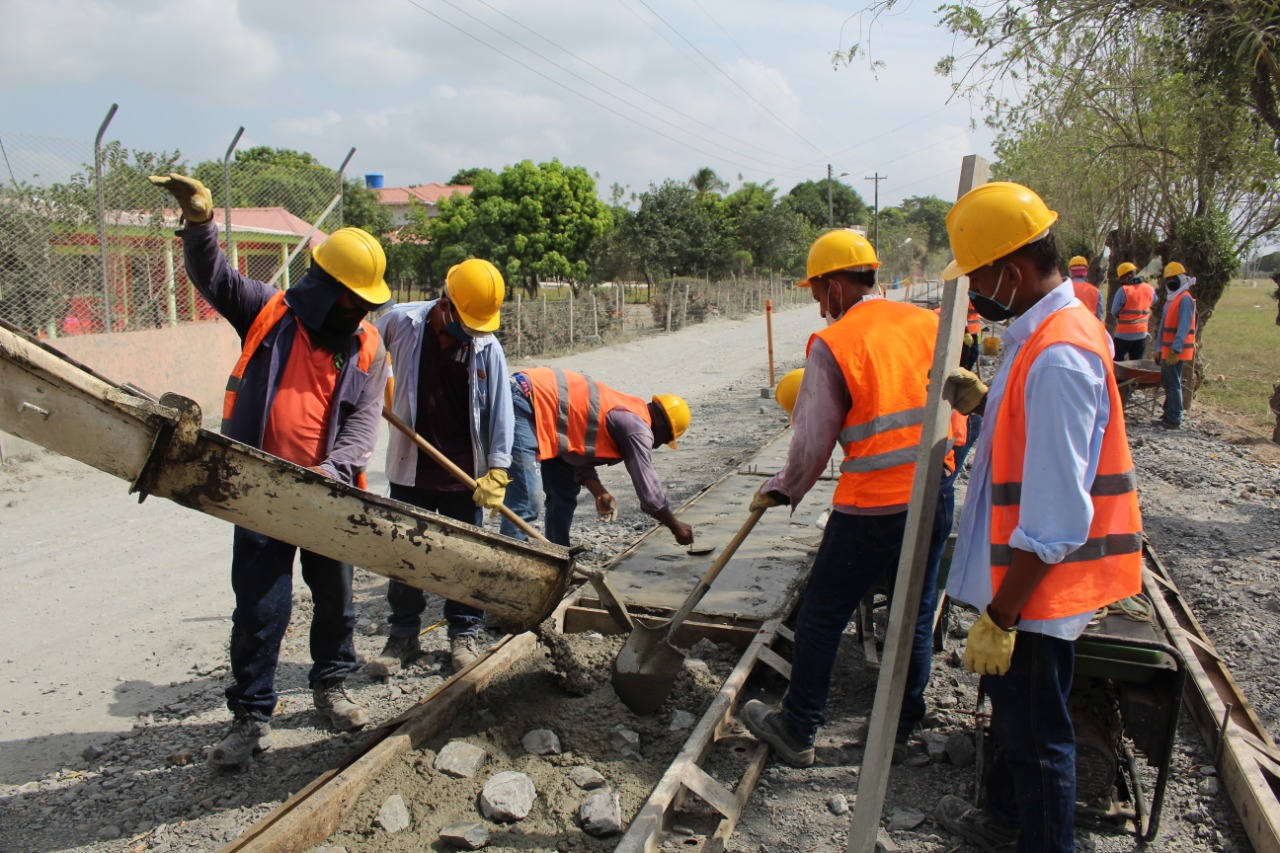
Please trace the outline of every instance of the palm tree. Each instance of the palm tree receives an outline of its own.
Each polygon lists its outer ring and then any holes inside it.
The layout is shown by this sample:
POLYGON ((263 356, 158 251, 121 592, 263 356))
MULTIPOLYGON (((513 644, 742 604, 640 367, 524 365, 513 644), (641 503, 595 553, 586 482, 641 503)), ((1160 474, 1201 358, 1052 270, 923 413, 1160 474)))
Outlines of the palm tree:
POLYGON ((720 178, 711 167, 702 167, 688 180, 688 184, 695 192, 696 197, 700 199, 709 194, 717 194, 729 188, 729 184, 720 178))

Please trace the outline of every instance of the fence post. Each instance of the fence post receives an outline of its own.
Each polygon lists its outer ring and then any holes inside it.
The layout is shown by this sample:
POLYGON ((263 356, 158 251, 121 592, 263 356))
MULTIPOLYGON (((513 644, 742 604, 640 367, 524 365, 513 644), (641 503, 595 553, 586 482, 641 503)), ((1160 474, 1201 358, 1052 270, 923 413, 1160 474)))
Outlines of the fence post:
POLYGON ((340 166, 338 170, 338 188, 339 202, 337 210, 337 222, 339 229, 344 226, 345 184, 345 170, 356 151, 353 146, 340 166))
POLYGON ((109 334, 112 330, 110 289, 109 284, 109 257, 106 237, 105 216, 105 200, 103 184, 102 140, 107 128, 119 106, 113 103, 100 126, 95 142, 95 176, 98 223, 98 234, 103 300, 104 331, 109 334))
POLYGON ((599 340, 598 313, 597 300, 594 288, 591 293, 591 299, 593 326, 593 335, 599 340))
POLYGON ((682 314, 681 328, 687 327, 687 311, 689 291, 689 283, 686 281, 684 285, 683 293, 682 314))
POLYGON ((670 333, 672 329, 672 316, 674 312, 674 300, 676 284, 676 280, 673 276, 669 292, 666 321, 666 332, 670 333))
POLYGON ((224 156, 224 236, 227 257, 232 268, 239 272, 238 257, 238 250, 232 241, 232 230, 231 215, 232 201, 230 163, 234 151, 245 129, 242 125, 235 134, 224 156))
POLYGON ((522 354, 522 327, 521 312, 521 288, 516 288, 516 355, 519 359, 522 354))
POLYGON ((547 341, 549 336, 548 332, 547 315, 547 304, 546 293, 542 291, 541 298, 541 322, 542 342, 543 352, 547 347, 547 341))
POLYGON ((569 347, 572 351, 575 343, 574 314, 574 294, 571 285, 568 291, 567 305, 568 311, 569 347))

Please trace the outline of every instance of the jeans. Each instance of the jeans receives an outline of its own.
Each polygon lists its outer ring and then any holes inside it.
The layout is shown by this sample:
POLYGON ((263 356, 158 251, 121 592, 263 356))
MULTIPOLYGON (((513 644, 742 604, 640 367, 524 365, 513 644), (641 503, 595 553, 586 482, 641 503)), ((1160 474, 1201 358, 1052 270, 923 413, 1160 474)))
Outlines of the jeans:
POLYGON ((1075 648, 1073 642, 1036 633, 1018 632, 1010 670, 1005 676, 984 676, 983 684, 992 704, 991 726, 996 753, 984 779, 987 793, 984 808, 993 817, 1019 827, 1020 833, 1016 849, 1020 853, 1055 853, 1073 850, 1076 785, 1075 734, 1066 704, 1073 680, 1075 648))
MULTIPOLYGON (((505 493, 504 504, 520 518, 532 524, 541 512, 542 478, 540 464, 537 457, 538 447, 531 403, 517 384, 512 380, 512 395, 515 417, 510 480, 505 493)), ((499 531, 504 535, 521 540, 527 539, 526 533, 503 515, 499 531)))
POLYGON ((1116 338, 1114 340, 1115 361, 1138 360, 1142 359, 1146 349, 1147 339, 1127 340, 1116 338))
MULTIPOLYGON (((868 516, 831 512, 804 594, 796 624, 791 680, 782 704, 782 721, 799 742, 811 746, 822 723, 841 636, 859 604, 881 578, 896 579, 907 512, 888 515, 868 516)), ((925 576, 896 738, 904 744, 925 714, 924 690, 930 674, 937 576, 942 552, 952 523, 946 511, 944 488, 939 493, 925 569, 925 576)))
MULTIPOLYGON (((459 521, 479 526, 482 522, 482 510, 474 502, 470 492, 425 490, 391 483, 390 497, 459 521)), ((387 595, 391 613, 389 619, 389 638, 416 637, 421 629, 421 616, 426 607, 426 597, 424 591, 393 579, 389 583, 387 595)), ((483 611, 466 604, 445 599, 443 613, 448 625, 449 640, 462 636, 477 637, 483 621, 483 611)))
POLYGON ((980 352, 980 333, 975 333, 973 344, 962 344, 959 366, 965 369, 972 371, 977 363, 980 352))
POLYGON ((1182 375, 1184 362, 1180 360, 1172 366, 1162 364, 1161 371, 1165 397, 1163 407, 1163 419, 1165 423, 1175 426, 1181 426, 1183 408, 1182 403, 1182 375))
MULTIPOLYGON (((234 528, 231 578, 236 604, 232 617, 230 660, 234 683, 225 690, 228 707, 234 713, 243 713, 257 720, 268 720, 278 703, 275 681, 281 643, 291 618, 293 566, 297 547, 238 526, 234 528)), ((306 550, 301 550, 301 575, 313 595, 314 611, 310 628, 310 652, 313 663, 308 677, 311 687, 344 679, 358 668, 353 641, 355 615, 352 597, 352 566, 306 550)))
POLYGON ((582 486, 576 481, 574 469, 569 464, 558 458, 543 460, 541 468, 546 510, 545 531, 547 538, 552 542, 566 547, 570 547, 570 531, 582 486))

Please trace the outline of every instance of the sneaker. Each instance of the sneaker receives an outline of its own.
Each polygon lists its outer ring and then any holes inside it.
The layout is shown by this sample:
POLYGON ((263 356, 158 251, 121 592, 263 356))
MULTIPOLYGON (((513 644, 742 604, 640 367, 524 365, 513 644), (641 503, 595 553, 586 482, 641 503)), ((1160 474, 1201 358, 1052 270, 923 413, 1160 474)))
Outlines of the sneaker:
POLYGON ((406 637, 390 637, 377 657, 367 663, 364 670, 371 676, 377 678, 386 678, 399 672, 402 668, 411 664, 423 655, 417 634, 406 637))
POLYGON ((784 729, 778 710, 758 700, 750 700, 743 706, 740 717, 747 729, 759 740, 770 745, 774 750, 778 757, 791 766, 801 768, 810 766, 814 763, 815 751, 813 746, 800 743, 784 729))
POLYGON ((1181 424, 1160 420, 1158 424, 1162 428, 1168 430, 1179 430, 1181 424))
POLYGON ((948 831, 965 839, 987 853, 1014 853, 1019 833, 1016 828, 997 820, 961 798, 948 794, 939 801, 936 812, 938 820, 948 831))
POLYGON ((245 764, 254 756, 270 748, 271 744, 270 722, 254 719, 245 715, 237 714, 229 733, 210 750, 206 758, 210 764, 217 766, 237 766, 245 764))
POLYGON ((316 709, 327 719, 334 729, 341 732, 358 729, 368 724, 369 716, 367 708, 357 702, 348 695, 343 681, 338 681, 313 688, 313 698, 316 709))
POLYGON ((477 638, 470 635, 461 635, 451 639, 451 661, 454 673, 460 671, 478 658, 479 650, 477 638))

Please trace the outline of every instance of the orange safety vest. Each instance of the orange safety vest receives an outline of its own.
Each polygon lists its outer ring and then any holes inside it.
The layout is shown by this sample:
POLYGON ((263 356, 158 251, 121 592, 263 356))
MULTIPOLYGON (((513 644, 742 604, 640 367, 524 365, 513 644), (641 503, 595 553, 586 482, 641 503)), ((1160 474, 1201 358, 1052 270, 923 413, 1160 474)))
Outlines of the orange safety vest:
MULTIPOLYGON (((289 310, 285 302, 285 291, 278 291, 271 296, 255 318, 244 340, 241 354, 228 379, 225 391, 222 417, 224 421, 229 421, 234 410, 244 373, 252 357, 257 351, 266 336, 289 310)), ((376 328, 366 321, 360 321, 364 330, 357 364, 362 371, 368 371, 378 351, 379 337, 376 328)), ((363 489, 366 483, 365 475, 362 471, 357 477, 355 485, 363 489)))
POLYGON ((1100 293, 1097 287, 1086 281, 1078 281, 1073 279, 1072 282, 1075 297, 1081 301, 1089 312, 1095 314, 1099 305, 1100 293))
POLYGON ((539 461, 570 453, 597 459, 621 459, 622 455, 605 427, 605 419, 610 412, 620 408, 636 415, 651 426, 652 420, 645 400, 616 391, 584 374, 552 368, 532 368, 521 371, 529 380, 532 390, 539 461))
POLYGON ((981 331, 980 316, 971 302, 969 304, 966 323, 966 333, 973 334, 977 334, 981 331))
MULTIPOLYGON (((1166 303, 1163 313, 1160 356, 1162 361, 1168 356, 1177 331, 1181 300, 1185 298, 1191 298, 1189 290, 1184 288, 1181 292, 1176 295, 1166 303)), ((1193 308, 1191 323, 1180 353, 1179 361, 1191 361, 1194 357, 1196 344, 1197 316, 1193 308)))
MULTIPOLYGON (((1103 435, 1100 459, 1090 490, 1093 512, 1087 541, 1048 572, 1021 611, 1022 618, 1041 620, 1066 617, 1092 611, 1141 591, 1142 527, 1136 488, 1136 479, 1124 424, 1123 409, 1114 375, 1108 370, 1106 379, 1111 414, 1103 435)), ((1006 391, 998 411, 992 439, 992 486, 991 557, 993 590, 997 591, 1012 562, 1011 534, 1019 524, 1027 429, 1025 393, 1028 374, 1038 355, 1049 346, 1068 342, 1109 362, 1111 356, 1105 330, 1085 308, 1071 306, 1052 313, 1034 332, 1011 364, 1006 391)))
MULTIPOLYGON (((938 318, 929 310, 877 298, 859 305, 838 322, 811 336, 805 355, 820 338, 831 352, 849 388, 852 404, 844 419, 840 435, 845 454, 834 498, 835 504, 865 508, 904 507, 910 500, 916 460, 926 409, 928 378, 938 331, 938 318)), ((947 466, 955 467, 949 450, 947 466)))
POLYGON ((1123 307, 1116 316, 1117 322, 1115 333, 1122 334, 1147 333, 1151 311, 1154 300, 1154 290, 1150 285, 1143 283, 1123 285, 1120 289, 1124 295, 1123 307))

